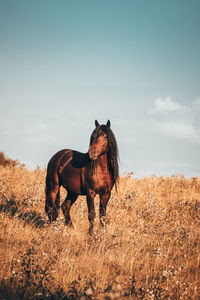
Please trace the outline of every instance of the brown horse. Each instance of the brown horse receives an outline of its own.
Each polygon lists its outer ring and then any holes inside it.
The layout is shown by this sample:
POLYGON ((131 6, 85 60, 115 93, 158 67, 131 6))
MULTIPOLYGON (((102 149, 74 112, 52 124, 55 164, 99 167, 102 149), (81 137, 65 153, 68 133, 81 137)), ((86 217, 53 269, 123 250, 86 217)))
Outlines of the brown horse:
POLYGON ((80 152, 68 149, 62 150, 56 153, 50 160, 47 167, 46 186, 46 199, 45 210, 49 218, 50 222, 55 221, 58 215, 58 210, 60 207, 60 194, 59 192, 61 184, 67 191, 67 196, 61 207, 64 215, 66 224, 73 227, 70 215, 70 208, 76 200, 79 195, 86 195, 87 197, 89 228, 89 233, 93 233, 93 225, 95 216, 94 199, 97 193, 100 197, 100 224, 104 226, 106 211, 106 207, 110 197, 113 186, 117 184, 119 175, 118 164, 118 149, 115 137, 110 127, 110 122, 109 119, 106 125, 99 125, 98 121, 95 122, 96 127, 91 135, 89 149, 87 153, 80 153, 80 152))

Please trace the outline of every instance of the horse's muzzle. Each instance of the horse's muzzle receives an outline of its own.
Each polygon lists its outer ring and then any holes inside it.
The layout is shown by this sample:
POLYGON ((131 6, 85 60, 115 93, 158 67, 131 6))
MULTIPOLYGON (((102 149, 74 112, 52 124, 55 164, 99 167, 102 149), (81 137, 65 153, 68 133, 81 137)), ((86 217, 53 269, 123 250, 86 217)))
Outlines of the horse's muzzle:
POLYGON ((89 156, 91 160, 96 160, 98 157, 97 151, 94 149, 90 149, 88 153, 89 153, 89 156))

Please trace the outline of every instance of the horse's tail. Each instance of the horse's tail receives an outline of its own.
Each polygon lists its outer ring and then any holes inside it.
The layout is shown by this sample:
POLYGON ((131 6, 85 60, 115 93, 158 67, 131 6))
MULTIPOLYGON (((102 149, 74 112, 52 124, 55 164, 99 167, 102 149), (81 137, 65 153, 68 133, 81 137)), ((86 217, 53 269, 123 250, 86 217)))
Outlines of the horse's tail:
POLYGON ((50 174, 49 169, 49 167, 47 167, 46 181, 45 190, 45 194, 47 199, 48 197, 50 192, 53 188, 54 184, 53 186, 53 181, 52 174, 50 174))
POLYGON ((56 219, 58 215, 58 210, 60 207, 60 188, 58 172, 56 164, 54 157, 49 161, 47 168, 46 182, 45 189, 46 200, 45 203, 45 210, 50 220, 51 221, 57 220, 56 219))

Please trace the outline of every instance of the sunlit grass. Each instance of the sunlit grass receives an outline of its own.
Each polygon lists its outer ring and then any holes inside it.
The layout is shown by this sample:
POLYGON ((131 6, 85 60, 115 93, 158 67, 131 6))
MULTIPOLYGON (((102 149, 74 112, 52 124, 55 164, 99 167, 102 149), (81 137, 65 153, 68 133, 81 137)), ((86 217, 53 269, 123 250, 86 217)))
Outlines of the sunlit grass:
MULTIPOLYGON (((130 176, 121 177, 117 192, 113 189, 112 195, 107 208, 107 215, 108 223, 105 231, 100 231, 98 216, 98 196, 96 200, 96 207, 97 217, 95 221, 94 236, 88 236, 88 225, 86 199, 80 196, 71 210, 71 216, 74 226, 74 231, 65 227, 61 210, 57 221, 49 226, 44 210, 45 195, 44 195, 46 171, 38 169, 34 171, 29 171, 24 167, 0 166, 0 221, 1 225, 0 238, 1 243, 0 252, 0 267, 1 295, 5 298, 23 298, 49 297, 53 295, 59 299, 66 296, 77 298, 83 296, 96 299, 101 298, 114 299, 131 296, 132 297, 151 299, 167 298, 172 299, 198 299, 200 293, 200 178, 192 178, 188 180, 183 177, 159 177, 153 176, 148 178, 134 179, 130 176)), ((66 192, 62 188, 60 200, 64 200, 66 192)))

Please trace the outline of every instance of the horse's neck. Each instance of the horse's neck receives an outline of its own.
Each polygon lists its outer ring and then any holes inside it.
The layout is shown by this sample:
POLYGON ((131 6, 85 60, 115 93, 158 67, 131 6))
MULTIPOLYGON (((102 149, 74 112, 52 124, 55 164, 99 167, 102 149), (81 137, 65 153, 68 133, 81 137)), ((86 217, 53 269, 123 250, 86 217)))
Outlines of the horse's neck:
POLYGON ((107 154, 107 153, 104 154, 98 157, 97 166, 99 166, 102 170, 106 171, 104 170, 108 170, 108 163, 107 159, 108 161, 107 154))

